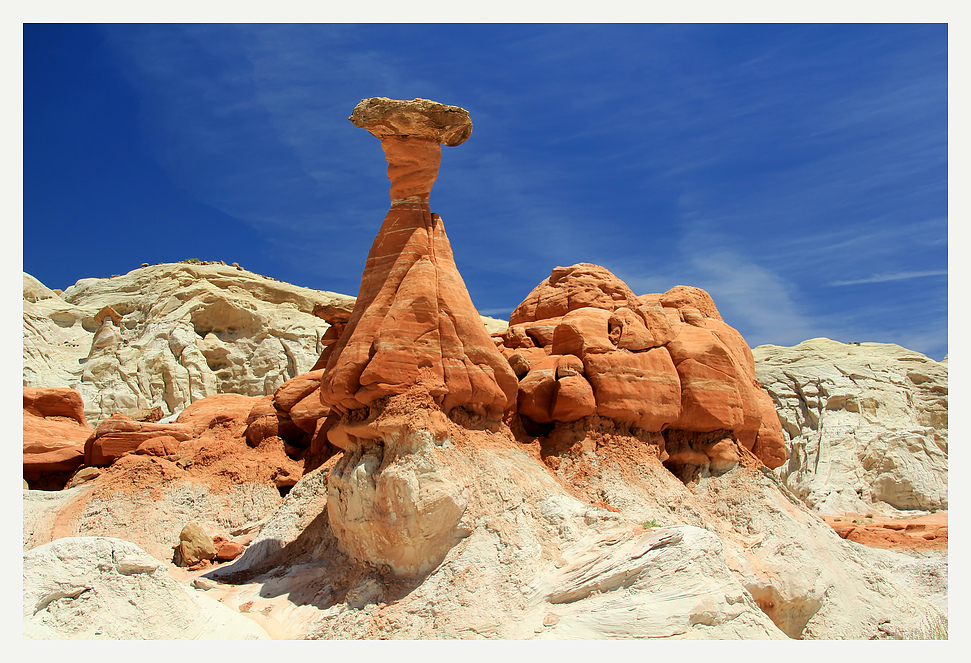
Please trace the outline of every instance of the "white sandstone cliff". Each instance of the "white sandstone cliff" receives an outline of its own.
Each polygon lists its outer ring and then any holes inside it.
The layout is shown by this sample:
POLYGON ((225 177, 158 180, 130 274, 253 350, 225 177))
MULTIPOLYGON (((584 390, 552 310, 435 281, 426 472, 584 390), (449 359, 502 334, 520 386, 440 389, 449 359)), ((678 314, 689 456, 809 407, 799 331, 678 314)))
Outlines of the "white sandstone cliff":
POLYGON ((789 449, 789 462, 778 469, 787 486, 813 509, 821 513, 946 509, 948 505, 947 476, 948 438, 948 365, 893 344, 873 343, 846 344, 819 337, 791 347, 766 345, 753 348, 757 377, 772 398, 783 425, 789 449))

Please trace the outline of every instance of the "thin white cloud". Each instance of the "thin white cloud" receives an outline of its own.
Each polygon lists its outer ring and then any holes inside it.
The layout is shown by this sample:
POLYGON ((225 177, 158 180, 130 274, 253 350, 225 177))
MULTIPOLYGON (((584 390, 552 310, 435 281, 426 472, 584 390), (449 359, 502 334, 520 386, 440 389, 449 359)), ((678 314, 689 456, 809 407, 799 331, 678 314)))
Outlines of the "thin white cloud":
POLYGON ((947 276, 948 270, 927 270, 929 271, 905 272, 900 272, 877 275, 861 279, 852 280, 834 281, 828 284, 832 286, 845 286, 861 284, 880 283, 918 278, 937 276, 947 276))

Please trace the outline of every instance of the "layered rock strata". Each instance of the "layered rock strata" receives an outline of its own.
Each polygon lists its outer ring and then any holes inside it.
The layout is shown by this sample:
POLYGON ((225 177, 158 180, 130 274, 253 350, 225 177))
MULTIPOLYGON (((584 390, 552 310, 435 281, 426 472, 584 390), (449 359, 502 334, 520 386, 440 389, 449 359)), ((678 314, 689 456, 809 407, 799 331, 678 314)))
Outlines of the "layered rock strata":
POLYGON ((790 460, 779 469, 788 487, 813 509, 828 514, 944 509, 948 506, 948 369, 946 358, 942 363, 893 344, 871 343, 847 344, 818 337, 791 347, 767 345, 754 348, 756 374, 770 394, 781 419, 790 460))
POLYGON ((753 355, 741 335, 723 321, 711 297, 698 287, 678 286, 665 293, 637 296, 624 283, 604 267, 584 263, 557 268, 512 312, 509 329, 493 336, 519 377, 518 412, 534 425, 533 433, 548 432, 550 426, 575 422, 594 414, 658 435, 659 455, 670 466, 688 476, 697 468, 720 473, 735 466, 740 457, 735 443, 773 469, 786 460, 781 426, 769 396, 756 381, 753 355))
POLYGON ((480 319, 457 268, 441 218, 431 212, 428 201, 441 159, 441 143, 458 146, 472 131, 467 111, 425 100, 399 101, 380 98, 361 101, 351 116, 351 121, 380 138, 387 159, 391 191, 391 207, 368 255, 355 308, 328 361, 320 392, 322 402, 342 412, 364 408, 384 397, 403 393, 420 379, 446 412, 461 407, 497 419, 515 405, 517 379, 503 357, 496 349, 480 319))
POLYGON ((495 346, 477 312, 457 268, 441 217, 430 210, 429 199, 441 159, 441 144, 456 146, 468 138, 472 127, 466 110, 425 100, 402 101, 379 98, 361 101, 349 119, 379 138, 386 157, 391 188, 391 206, 368 254, 355 307, 336 343, 325 351, 329 355, 319 388, 319 401, 334 414, 327 438, 344 452, 328 482, 328 512, 342 549, 355 558, 390 566, 398 574, 411 575, 430 571, 456 541, 456 526, 465 508, 464 487, 451 479, 437 449, 446 442, 432 423, 457 410, 496 421, 515 407, 518 381, 510 365, 495 346), (389 403, 416 390, 422 394, 421 411, 430 414, 419 422, 389 414, 389 403))
POLYGON ((64 388, 39 388, 23 387, 23 478, 32 487, 59 487, 83 464, 85 443, 93 431, 83 416, 83 400, 76 390, 64 388))

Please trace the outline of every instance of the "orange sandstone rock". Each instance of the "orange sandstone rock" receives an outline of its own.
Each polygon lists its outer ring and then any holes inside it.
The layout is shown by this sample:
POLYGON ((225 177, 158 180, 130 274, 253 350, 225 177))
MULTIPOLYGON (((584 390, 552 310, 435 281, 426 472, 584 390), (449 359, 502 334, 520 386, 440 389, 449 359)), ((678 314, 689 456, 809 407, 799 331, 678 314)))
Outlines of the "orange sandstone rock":
POLYGON ((142 443, 135 449, 134 453, 141 455, 150 455, 159 457, 163 457, 177 454, 179 450, 180 441, 173 437, 168 435, 161 435, 149 439, 142 443))
POLYGON ((509 331, 496 335, 501 351, 513 363, 522 380, 519 395, 520 412, 538 423, 570 422, 585 408, 564 407, 569 395, 583 401, 580 392, 590 385, 599 415, 653 432, 678 431, 687 433, 671 465, 706 465, 713 471, 724 471, 738 463, 736 444, 752 452, 769 467, 776 468, 787 460, 782 429, 769 396, 756 381, 752 352, 740 334, 723 321, 710 295, 700 288, 679 285, 665 293, 634 296, 626 285, 604 267, 584 263, 557 268, 512 312, 509 331), (570 355, 582 358, 585 370, 582 382, 551 375, 540 351, 551 356, 570 355))
POLYGON ((549 278, 540 283, 512 313, 509 322, 510 326, 564 315, 576 309, 589 307, 612 311, 620 307, 637 308, 639 302, 628 286, 605 268, 588 263, 579 263, 571 266, 554 268, 549 278))
POLYGON ((612 317, 612 311, 591 307, 585 307, 571 311, 565 315, 555 329, 550 353, 560 355, 572 354, 582 359, 589 353, 602 353, 615 351, 616 347, 609 333, 609 322, 612 317))
POLYGON ((662 306, 673 308, 689 308, 697 310, 705 317, 721 321, 722 319, 710 295, 701 288, 680 285, 672 288, 659 297, 662 306))
POLYGON ((681 408, 681 389, 678 372, 666 348, 656 348, 637 353, 621 350, 603 354, 590 354, 584 360, 586 374, 593 388, 597 404, 597 414, 609 418, 634 425, 647 431, 658 432, 678 420, 681 408))
POLYGON ((66 388, 35 388, 23 386, 23 409, 33 415, 40 417, 66 417, 73 420, 83 426, 88 426, 84 416, 84 404, 80 393, 74 389, 66 388))
POLYGON ((190 427, 193 435, 197 436, 212 428, 220 426, 241 426, 246 420, 254 405, 263 399, 259 397, 253 397, 236 394, 216 394, 193 402, 182 411, 177 418, 176 423, 190 427))
POLYGON ((325 418, 330 414, 331 408, 320 401, 319 384, 318 386, 297 403, 289 410, 289 415, 293 423, 309 434, 313 435, 317 427, 317 423, 320 419, 325 418))
POLYGON ((273 404, 280 410, 288 412, 299 402, 318 389, 324 372, 322 368, 298 375, 287 381, 276 390, 273 395, 273 404))
POLYGON ((518 387, 517 377, 483 325, 457 269, 441 218, 430 211, 428 200, 440 159, 440 142, 455 146, 467 138, 472 126, 455 108, 420 100, 401 102, 381 98, 361 101, 350 120, 381 138, 389 165, 392 205, 368 255, 356 304, 343 334, 333 348, 320 388, 321 403, 341 411, 360 409, 384 397, 402 393, 421 380, 446 412, 461 406, 496 419, 514 406, 518 387))
POLYGON ((85 443, 94 431, 87 423, 83 415, 83 401, 79 392, 68 388, 39 388, 23 387, 23 476, 30 484, 55 474, 73 472, 83 464, 85 443))
POLYGON ((95 432, 84 444, 84 464, 91 466, 105 466, 110 465, 125 454, 136 450, 142 443, 162 435, 169 435, 181 443, 194 437, 192 426, 182 423, 167 424, 136 422, 121 414, 114 414, 101 422, 95 432))

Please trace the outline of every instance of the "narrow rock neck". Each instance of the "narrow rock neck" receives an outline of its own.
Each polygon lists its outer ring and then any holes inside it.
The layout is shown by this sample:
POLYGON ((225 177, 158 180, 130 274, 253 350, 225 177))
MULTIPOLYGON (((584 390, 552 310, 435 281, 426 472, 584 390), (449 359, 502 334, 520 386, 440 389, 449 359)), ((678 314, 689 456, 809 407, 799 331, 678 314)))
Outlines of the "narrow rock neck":
POLYGON ((382 139, 381 143, 388 162, 388 176, 391 183, 391 202, 417 198, 427 204, 432 186, 437 178, 441 157, 441 147, 439 143, 428 140, 393 136, 382 139))

